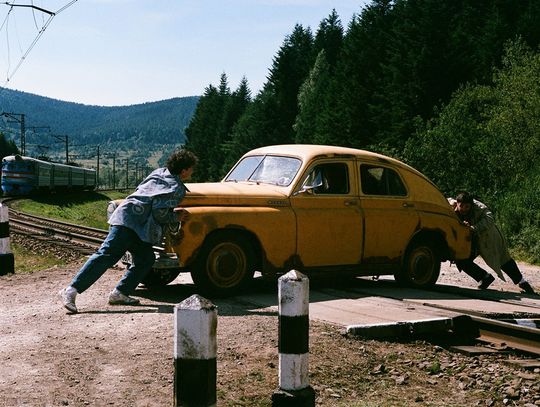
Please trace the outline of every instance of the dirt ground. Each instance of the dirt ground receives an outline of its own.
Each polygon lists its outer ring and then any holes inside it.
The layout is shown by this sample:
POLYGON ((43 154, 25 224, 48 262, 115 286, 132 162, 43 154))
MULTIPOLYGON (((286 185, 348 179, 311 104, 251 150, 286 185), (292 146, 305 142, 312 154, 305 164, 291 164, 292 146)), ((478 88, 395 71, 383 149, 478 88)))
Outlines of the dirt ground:
MULTIPOLYGON (((122 273, 122 269, 111 269, 89 290, 77 298, 80 314, 68 315, 59 303, 57 292, 69 282, 83 260, 67 266, 0 277, 0 406, 173 406, 173 306, 193 294, 192 287, 174 284, 156 294, 139 288, 136 294, 143 304, 137 307, 113 307, 106 304, 108 294, 122 273)), ((313 321, 310 326, 310 382, 316 393, 316 405, 324 406, 540 406, 540 369, 525 370, 507 363, 512 359, 531 359, 527 356, 510 353, 471 357, 450 351, 442 344, 436 345, 421 340, 409 343, 362 340, 345 337, 339 327, 313 321)), ((218 307, 218 406, 270 406, 272 395, 278 384, 277 314, 271 310, 253 311, 248 305, 226 300, 214 300, 218 307)), ((440 282, 473 284, 453 269, 443 271, 440 282)), ((540 268, 530 267, 523 270, 536 288, 540 290, 540 268)), ((494 289, 517 290, 511 283, 496 282, 494 289)))

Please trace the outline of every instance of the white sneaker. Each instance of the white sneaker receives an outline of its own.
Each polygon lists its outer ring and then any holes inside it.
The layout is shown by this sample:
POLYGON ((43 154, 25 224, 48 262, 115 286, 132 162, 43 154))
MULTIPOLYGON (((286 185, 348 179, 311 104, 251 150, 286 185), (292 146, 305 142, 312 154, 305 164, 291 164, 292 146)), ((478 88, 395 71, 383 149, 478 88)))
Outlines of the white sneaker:
POLYGON ((63 305, 66 309, 72 313, 77 313, 78 311, 77 306, 76 308, 75 300, 77 293, 76 289, 70 286, 69 286, 65 288, 61 290, 60 289, 59 295, 63 304, 63 305))
POLYGON ((115 288, 110 294, 109 297, 108 303, 111 305, 139 305, 141 301, 137 300, 139 299, 133 298, 124 294, 115 288))

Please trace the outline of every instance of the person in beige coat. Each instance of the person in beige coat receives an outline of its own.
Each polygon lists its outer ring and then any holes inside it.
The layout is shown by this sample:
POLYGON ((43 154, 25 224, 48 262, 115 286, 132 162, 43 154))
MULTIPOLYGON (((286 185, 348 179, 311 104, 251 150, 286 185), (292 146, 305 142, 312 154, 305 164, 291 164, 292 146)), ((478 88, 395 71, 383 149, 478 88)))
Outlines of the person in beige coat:
POLYGON ((536 294, 532 287, 523 276, 516 263, 509 254, 505 240, 495 222, 491 211, 486 205, 476 199, 468 192, 461 192, 455 199, 449 198, 449 203, 453 206, 455 211, 462 222, 470 227, 473 233, 473 240, 471 256, 468 260, 456 261, 456 266, 480 283, 478 287, 485 290, 494 282, 495 278, 481 267, 474 263, 474 259, 479 255, 483 258, 486 263, 502 280, 506 282, 503 272, 509 276, 514 284, 518 285, 525 293, 536 294))

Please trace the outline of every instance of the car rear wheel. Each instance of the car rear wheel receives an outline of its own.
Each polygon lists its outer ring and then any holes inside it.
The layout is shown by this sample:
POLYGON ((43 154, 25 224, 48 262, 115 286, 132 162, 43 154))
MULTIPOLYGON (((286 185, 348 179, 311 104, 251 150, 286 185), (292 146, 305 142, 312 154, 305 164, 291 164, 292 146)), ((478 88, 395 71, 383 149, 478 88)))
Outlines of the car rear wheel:
POLYGON ((426 288, 434 285, 439 277, 441 263, 432 245, 424 241, 419 241, 412 244, 407 251, 402 269, 395 277, 397 282, 411 287, 426 288))
POLYGON ((213 295, 228 295, 236 293, 250 281, 252 280, 255 270, 255 253, 252 245, 244 236, 236 234, 233 232, 222 232, 210 236, 203 245, 202 249, 192 270, 192 278, 196 285, 206 293, 213 295))

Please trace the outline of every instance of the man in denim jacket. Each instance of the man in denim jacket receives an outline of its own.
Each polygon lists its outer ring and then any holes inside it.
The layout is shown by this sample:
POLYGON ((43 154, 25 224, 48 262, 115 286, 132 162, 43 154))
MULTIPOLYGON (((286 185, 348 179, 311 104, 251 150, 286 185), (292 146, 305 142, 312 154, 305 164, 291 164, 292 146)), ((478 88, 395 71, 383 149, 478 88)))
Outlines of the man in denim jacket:
POLYGON ((150 271, 155 259, 153 246, 161 243, 163 235, 163 225, 187 220, 189 212, 177 207, 184 196, 187 189, 183 182, 190 179, 197 160, 197 156, 186 150, 182 149, 173 153, 169 158, 165 168, 156 169, 139 185, 134 193, 128 196, 114 212, 108 222, 111 226, 108 236, 96 253, 92 255, 75 276, 69 286, 59 292, 65 308, 72 313, 78 312, 75 302, 76 295, 85 291, 101 277, 107 269, 116 264, 127 251, 131 253, 133 261, 122 278, 109 296, 109 305, 137 305, 140 301, 129 296, 150 271))

